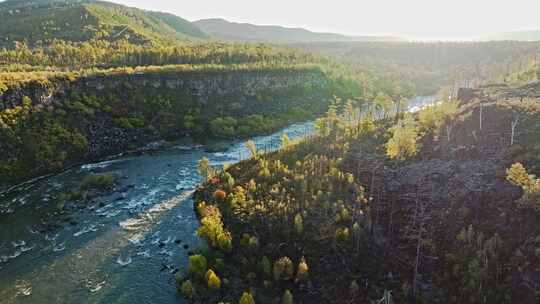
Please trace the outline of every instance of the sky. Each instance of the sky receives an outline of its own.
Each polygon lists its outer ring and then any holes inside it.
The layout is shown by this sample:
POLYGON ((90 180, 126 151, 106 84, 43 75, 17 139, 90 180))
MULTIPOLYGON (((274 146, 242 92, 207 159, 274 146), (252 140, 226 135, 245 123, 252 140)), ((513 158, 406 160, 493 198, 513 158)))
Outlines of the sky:
POLYGON ((473 39, 487 34, 520 30, 540 29, 540 0, 111 0, 115 2, 146 9, 170 12, 189 20, 220 17, 231 21, 267 25, 279 25, 291 27, 302 27, 313 31, 332 32, 354 35, 391 35, 420 40, 429 39, 449 40, 454 39, 473 39))

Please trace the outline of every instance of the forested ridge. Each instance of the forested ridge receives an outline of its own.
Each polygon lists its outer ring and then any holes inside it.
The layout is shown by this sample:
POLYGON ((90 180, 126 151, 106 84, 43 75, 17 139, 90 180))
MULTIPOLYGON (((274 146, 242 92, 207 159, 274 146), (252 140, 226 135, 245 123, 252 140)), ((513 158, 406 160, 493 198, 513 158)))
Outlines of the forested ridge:
POLYGON ((498 41, 489 42, 390 42, 386 43, 372 42, 347 42, 294 44, 290 46, 303 50, 326 56, 338 62, 346 64, 353 70, 374 71, 388 79, 393 79, 405 86, 410 86, 421 95, 435 94, 442 86, 462 87, 473 86, 494 82, 523 83, 537 79, 536 72, 520 73, 526 70, 534 70, 538 65, 539 42, 498 41))
POLYGON ((115 41, 124 39, 136 44, 140 44, 152 42, 167 43, 172 43, 180 41, 192 41, 208 39, 208 35, 188 21, 174 15, 165 13, 146 11, 104 1, 82 0, 12 0, 0 3, 0 47, 14 48, 17 42, 24 42, 32 46, 46 45, 55 40, 62 40, 79 43, 94 39, 109 41, 115 41))

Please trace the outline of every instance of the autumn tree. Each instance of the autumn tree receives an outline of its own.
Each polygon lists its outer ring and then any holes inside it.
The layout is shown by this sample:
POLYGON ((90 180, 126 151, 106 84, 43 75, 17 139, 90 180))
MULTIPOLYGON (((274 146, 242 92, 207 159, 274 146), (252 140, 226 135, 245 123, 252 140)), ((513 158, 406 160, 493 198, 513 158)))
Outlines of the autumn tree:
POLYGON ((529 174, 525 168, 521 163, 514 163, 507 171, 507 180, 513 184, 522 188, 523 192, 523 195, 519 202, 520 207, 524 208, 528 208, 532 209, 536 211, 540 211, 540 180, 534 175, 529 174))

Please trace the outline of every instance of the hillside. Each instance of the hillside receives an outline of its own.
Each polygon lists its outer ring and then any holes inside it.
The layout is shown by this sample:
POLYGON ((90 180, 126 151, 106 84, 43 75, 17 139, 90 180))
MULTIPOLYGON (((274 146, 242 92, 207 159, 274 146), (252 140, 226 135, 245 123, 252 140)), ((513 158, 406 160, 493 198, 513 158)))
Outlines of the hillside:
POLYGON ((53 0, 11 0, 0 3, 0 47, 13 47, 15 41, 24 41, 33 46, 39 43, 46 43, 56 39, 74 42, 82 42, 94 39, 103 39, 111 41, 126 39, 134 43, 143 43, 151 41, 192 40, 204 39, 208 36, 188 21, 176 16, 167 13, 151 12, 102 1, 86 0, 82 1, 76 0, 59 1, 53 0))
POLYGON ((442 87, 447 86, 454 87, 476 85, 493 81, 498 82, 508 81, 513 82, 518 80, 514 73, 521 71, 534 62, 540 49, 540 42, 501 41, 499 42, 437 42, 423 43, 401 42, 384 43, 372 42, 298 43, 289 46, 305 51, 326 56, 351 68, 360 72, 367 70, 375 71, 387 79, 392 79, 401 86, 410 86, 420 95, 433 95, 442 87))
POLYGON ((270 25, 257 25, 246 23, 238 23, 232 22, 222 19, 202 19, 193 23, 213 37, 217 39, 228 41, 265 42, 274 42, 278 43, 295 42, 319 42, 323 41, 327 42, 336 41, 396 41, 401 39, 394 37, 362 36, 349 36, 332 33, 320 33, 314 32, 301 28, 292 28, 270 25))
POLYGON ((369 114, 359 119, 350 107, 334 107, 318 122, 319 136, 293 144, 284 139, 284 148, 277 153, 263 154, 253 151, 253 158, 214 173, 196 195, 196 209, 202 222, 197 234, 207 240, 212 251, 202 250, 189 258, 188 271, 179 276, 179 287, 185 296, 208 303, 254 297, 257 303, 275 303, 279 298, 288 303, 344 303, 538 303, 538 289, 540 285, 539 252, 540 180, 526 172, 521 163, 532 174, 538 174, 540 105, 537 98, 522 100, 510 97, 518 88, 506 87, 502 90, 486 88, 472 92, 476 98, 440 104, 399 120, 373 121, 369 114), (224 284, 220 293, 212 292, 212 283, 220 278, 235 283, 233 289, 224 284))

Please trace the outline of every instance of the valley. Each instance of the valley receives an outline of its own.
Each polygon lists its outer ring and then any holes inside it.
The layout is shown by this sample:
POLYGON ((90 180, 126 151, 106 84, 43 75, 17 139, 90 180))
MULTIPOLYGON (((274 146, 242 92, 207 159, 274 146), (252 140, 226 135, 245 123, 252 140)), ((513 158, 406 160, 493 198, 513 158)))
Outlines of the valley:
MULTIPOLYGON (((371 2, 351 11, 351 4, 304 3, 306 12, 281 25, 261 25, 285 20, 297 3, 267 19, 276 7, 265 4, 211 3, 141 3, 136 1, 60 0, 0 0, 0 303, 165 303, 273 304, 348 303, 461 303, 537 303, 540 298, 540 157, 540 44, 534 29, 503 31, 493 24, 488 30, 469 24, 471 41, 424 41, 405 38, 407 30, 422 35, 442 26, 441 35, 457 35, 471 12, 461 10, 452 25, 446 24, 447 11, 435 22, 422 24, 437 14, 414 19, 415 10, 397 4, 409 18, 386 33, 385 28, 402 17, 386 10, 375 23, 368 12, 380 4, 371 2), (253 18, 254 23, 241 21, 240 11, 253 18), (331 30, 345 27, 349 35, 331 30)), ((496 22, 507 23, 513 18, 502 18, 496 22)))

